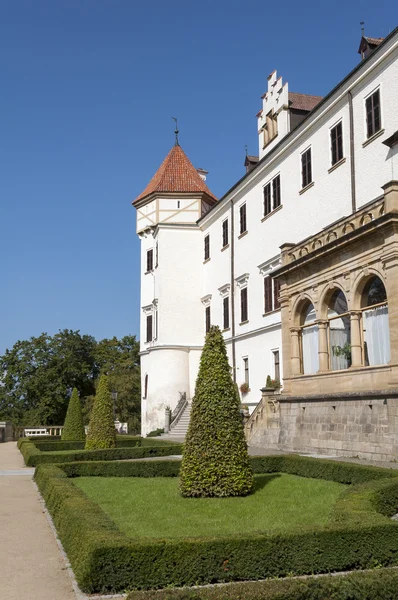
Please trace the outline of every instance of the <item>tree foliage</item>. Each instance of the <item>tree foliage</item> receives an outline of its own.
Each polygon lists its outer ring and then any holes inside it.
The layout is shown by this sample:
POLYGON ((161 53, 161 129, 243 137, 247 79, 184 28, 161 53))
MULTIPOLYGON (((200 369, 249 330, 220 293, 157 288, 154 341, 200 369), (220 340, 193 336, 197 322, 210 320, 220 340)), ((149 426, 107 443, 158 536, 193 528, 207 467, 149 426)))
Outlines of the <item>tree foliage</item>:
POLYGON ((113 402, 108 384, 108 379, 106 375, 102 375, 100 379, 91 414, 85 448, 88 450, 116 448, 116 433, 114 424, 113 409, 113 402))
POLYGON ((77 388, 74 388, 71 395, 69 402, 66 416, 63 430, 62 431, 62 440, 67 441, 74 441, 85 440, 85 431, 82 414, 81 405, 78 393, 77 388))
POLYGON ((59 425, 64 422, 71 390, 76 387, 84 404, 83 415, 87 424, 98 380, 101 373, 109 373, 110 384, 118 393, 115 413, 120 420, 129 422, 129 430, 133 432, 139 430, 140 412, 140 390, 139 345, 134 336, 129 335, 122 338, 104 339, 98 342, 92 336, 79 334, 81 332, 65 329, 52 336, 45 333, 27 340, 17 342, 0 357, 0 419, 12 420, 15 425, 33 426, 44 425, 59 425))
POLYGON ((249 494, 253 488, 253 474, 250 465, 240 412, 240 400, 231 377, 224 340, 219 327, 211 327, 207 335, 201 358, 194 397, 192 401, 191 417, 184 448, 182 464, 180 473, 181 483, 180 489, 183 496, 196 496, 200 497, 213 496, 240 496, 249 494))

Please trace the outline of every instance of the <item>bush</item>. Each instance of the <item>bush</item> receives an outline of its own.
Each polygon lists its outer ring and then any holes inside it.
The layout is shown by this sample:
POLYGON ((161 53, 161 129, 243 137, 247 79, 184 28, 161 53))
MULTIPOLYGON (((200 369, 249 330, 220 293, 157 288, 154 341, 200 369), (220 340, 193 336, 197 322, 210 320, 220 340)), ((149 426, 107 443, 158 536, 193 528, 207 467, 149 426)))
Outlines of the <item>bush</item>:
POLYGON ((77 389, 74 388, 69 402, 61 438, 64 441, 74 441, 85 440, 86 437, 85 432, 80 401, 77 389))
POLYGON ((79 461, 101 461, 135 459, 140 459, 150 457, 168 456, 182 453, 182 448, 179 444, 163 446, 158 445, 153 447, 146 446, 124 447, 120 447, 108 449, 73 451, 56 452, 40 451, 33 443, 29 442, 20 446, 20 450, 24 458, 26 466, 34 467, 43 464, 58 464, 79 461))
POLYGON ((86 450, 116 448, 116 433, 114 423, 112 398, 108 386, 107 377, 102 375, 98 386, 90 418, 88 433, 86 443, 86 450))
POLYGON ((159 428, 152 431, 147 434, 147 437, 155 437, 159 436, 164 433, 164 428, 159 428))
MULTIPOLYGON (((350 481, 362 479, 366 483, 353 486, 341 498, 342 519, 336 518, 324 528, 311 529, 303 528, 288 534, 259 534, 210 538, 151 540, 129 538, 120 532, 111 520, 96 503, 88 499, 68 478, 80 476, 177 476, 180 464, 174 461, 70 463, 59 468, 54 465, 40 465, 36 471, 35 478, 51 514, 80 586, 86 593, 109 593, 127 590, 185 586, 241 580, 252 580, 368 568, 398 564, 398 524, 377 513, 374 508, 380 503, 387 506, 386 511, 391 513, 398 484, 398 473, 391 470, 338 463, 339 470, 334 470, 335 463, 318 459, 279 456, 265 457, 255 467, 269 473, 275 470, 300 474, 310 471, 326 479, 350 481)), ((314 582, 314 592, 304 586, 301 597, 293 588, 286 587, 281 598, 299 600, 332 598, 320 587, 319 596, 314 582)), ((232 588, 216 588, 216 594, 220 592, 232 588)), ((368 597, 353 595, 350 600, 368 597)), ((252 598, 249 594, 235 597, 252 598)), ((284 585, 290 586, 290 578, 284 585)))
POLYGON ((250 465, 240 412, 240 403, 230 373, 224 340, 219 327, 211 327, 207 335, 200 362, 200 366, 192 406, 191 416, 185 443, 181 471, 181 492, 183 496, 215 496, 219 497, 230 496, 240 496, 250 494, 253 488, 253 474, 250 465))
POLYGON ((398 571, 394 569, 378 569, 368 572, 362 572, 313 578, 297 579, 291 578, 280 580, 234 583, 224 586, 217 586, 195 589, 168 590, 157 592, 132 592, 128 595, 126 600, 190 600, 196 599, 209 600, 325 600, 329 599, 338 600, 396 600, 398 585, 398 571))

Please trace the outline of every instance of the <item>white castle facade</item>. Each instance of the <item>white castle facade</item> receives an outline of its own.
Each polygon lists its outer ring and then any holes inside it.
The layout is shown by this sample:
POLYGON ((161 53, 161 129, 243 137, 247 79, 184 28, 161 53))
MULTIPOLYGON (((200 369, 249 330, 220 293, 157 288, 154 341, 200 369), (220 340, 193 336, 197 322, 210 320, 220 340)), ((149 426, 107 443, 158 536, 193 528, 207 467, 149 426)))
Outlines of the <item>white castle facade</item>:
MULTIPOLYGON (((384 196, 386 185, 398 179, 398 28, 385 39, 362 38, 360 49, 362 58, 357 67, 324 98, 290 92, 288 86, 274 71, 270 76, 258 116, 259 157, 246 156, 246 174, 218 201, 205 184, 205 172, 195 169, 177 143, 142 194, 133 203, 137 210, 137 232, 141 240, 141 318, 142 436, 165 425, 165 408, 175 409, 182 394, 192 398, 206 330, 212 323, 223 330, 234 379, 242 391, 242 401, 252 414, 259 404, 267 376, 280 381, 282 394, 295 392, 289 382, 293 376, 304 377, 320 371, 317 353, 323 351, 316 340, 311 357, 301 358, 299 373, 292 373, 289 364, 295 357, 290 352, 305 353, 302 335, 298 350, 290 350, 290 333, 283 337, 282 313, 286 318, 285 329, 289 331, 292 308, 289 304, 286 279, 271 277, 282 264, 281 251, 323 231, 332 224, 357 213, 384 196), (315 361, 311 374, 308 360, 315 361), (286 310, 281 312, 281 301, 286 310)), ((329 348, 328 365, 323 370, 339 371, 352 368, 352 363, 337 366, 329 348)), ((333 392, 333 378, 325 386, 333 392)), ((295 281, 307 275, 298 271, 295 281)), ((361 366, 367 368, 364 356, 361 366)))

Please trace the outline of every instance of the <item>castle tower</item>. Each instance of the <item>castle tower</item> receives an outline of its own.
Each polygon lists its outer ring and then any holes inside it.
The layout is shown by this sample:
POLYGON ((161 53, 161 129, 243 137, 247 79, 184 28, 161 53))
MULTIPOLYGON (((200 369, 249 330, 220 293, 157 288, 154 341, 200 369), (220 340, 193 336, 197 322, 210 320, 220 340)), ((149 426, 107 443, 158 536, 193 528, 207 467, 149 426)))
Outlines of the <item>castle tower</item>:
POLYGON ((177 141, 146 188, 133 202, 137 212, 137 233, 141 241, 141 308, 140 329, 142 396, 142 436, 165 425, 165 409, 167 405, 173 410, 177 405, 181 394, 186 394, 187 399, 192 398, 204 335, 203 312, 201 302, 201 267, 203 259, 202 238, 201 232, 196 222, 217 200, 205 183, 205 170, 196 170, 177 141))

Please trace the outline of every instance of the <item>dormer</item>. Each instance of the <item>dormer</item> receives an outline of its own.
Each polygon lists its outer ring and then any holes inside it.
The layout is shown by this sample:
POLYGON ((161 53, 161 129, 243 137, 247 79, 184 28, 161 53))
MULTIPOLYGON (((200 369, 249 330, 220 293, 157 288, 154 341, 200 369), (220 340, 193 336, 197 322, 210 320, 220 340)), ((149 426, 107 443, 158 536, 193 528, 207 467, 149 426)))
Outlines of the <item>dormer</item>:
POLYGON ((280 140, 297 126, 317 104, 321 101, 322 97, 289 92, 288 87, 288 83, 283 83, 282 78, 277 76, 277 72, 273 71, 268 77, 268 90, 262 97, 263 104, 262 108, 257 115, 258 123, 259 145, 259 159, 263 158, 280 140))
POLYGON ((137 233, 139 234, 154 228, 160 223, 177 224, 193 224, 199 219, 216 203, 217 199, 208 188, 205 182, 207 171, 195 168, 177 142, 171 150, 143 192, 132 202, 137 210, 137 233))
POLYGON ((375 49, 383 42, 384 38, 376 38, 368 37, 363 35, 361 39, 360 45, 358 51, 361 56, 362 60, 364 59, 375 49))

